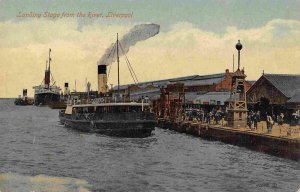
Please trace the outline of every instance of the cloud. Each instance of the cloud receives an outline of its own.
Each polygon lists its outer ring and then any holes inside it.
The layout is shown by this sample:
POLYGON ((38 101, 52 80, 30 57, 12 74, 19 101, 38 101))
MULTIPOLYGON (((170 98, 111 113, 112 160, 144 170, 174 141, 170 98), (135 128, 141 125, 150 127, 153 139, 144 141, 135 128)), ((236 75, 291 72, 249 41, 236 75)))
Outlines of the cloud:
POLYGON ((272 45, 293 46, 293 41, 300 40, 300 22, 295 20, 288 20, 276 19, 271 21, 270 21, 265 25, 259 28, 238 30, 234 27, 229 27, 227 28, 227 32, 224 36, 225 41, 226 40, 232 40, 232 39, 237 37, 238 35, 245 42, 252 44, 263 44, 268 43, 266 44, 272 45))
MULTIPOLYGON (((298 63, 300 59, 300 35, 300 22, 295 20, 287 20, 278 19, 270 21, 261 27, 248 29, 239 29, 234 26, 228 26, 226 32, 222 35, 203 30, 190 23, 182 22, 175 24, 168 31, 164 31, 152 38, 139 43, 132 47, 127 55, 140 81, 144 81, 174 77, 197 74, 206 74, 224 72, 226 68, 232 69, 232 54, 236 54, 235 45, 240 38, 243 47, 241 54, 241 64, 245 69, 249 80, 255 80, 260 76, 263 70, 268 73, 295 73, 300 71, 300 67, 298 63)), ((0 22, 0 81, 0 97, 15 97, 20 94, 23 88, 27 88, 31 96, 33 93, 31 87, 40 84, 44 74, 45 62, 48 56, 48 48, 52 48, 52 57, 53 61, 52 72, 57 84, 61 86, 67 81, 74 89, 74 81, 77 80, 77 89, 83 90, 86 77, 92 84, 92 88, 97 89, 97 62, 108 46, 115 41, 117 32, 121 36, 128 32, 133 25, 106 25, 95 22, 82 27, 81 31, 77 31, 77 22, 73 20, 59 20, 55 21, 35 19, 17 23, 8 21, 0 22)), ((123 58, 121 58, 121 83, 133 83, 131 77, 123 58)), ((108 83, 117 84, 116 65, 113 63, 108 83)))

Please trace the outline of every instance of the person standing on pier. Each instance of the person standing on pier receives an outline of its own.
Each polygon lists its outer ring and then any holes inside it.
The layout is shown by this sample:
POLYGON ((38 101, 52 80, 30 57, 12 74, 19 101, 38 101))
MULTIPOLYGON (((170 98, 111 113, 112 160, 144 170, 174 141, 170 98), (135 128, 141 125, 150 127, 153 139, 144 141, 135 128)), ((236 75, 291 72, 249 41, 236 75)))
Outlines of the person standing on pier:
POLYGON ((254 129, 257 130, 258 126, 259 116, 258 112, 255 112, 253 116, 254 129))
POLYGON ((210 112, 208 113, 207 114, 207 118, 206 116, 207 120, 207 123, 210 124, 211 120, 212 113, 210 112))
POLYGON ((215 121, 218 126, 220 119, 221 121, 221 115, 219 111, 218 110, 215 114, 215 121))
POLYGON ((252 129, 252 112, 250 112, 247 117, 247 124, 250 129, 252 129))
POLYGON ((284 121, 284 117, 283 113, 280 113, 280 115, 277 115, 277 121, 278 125, 283 125, 284 121))
POLYGON ((272 131, 272 127, 274 123, 274 122, 271 116, 267 114, 267 125, 268 133, 271 133, 272 131))

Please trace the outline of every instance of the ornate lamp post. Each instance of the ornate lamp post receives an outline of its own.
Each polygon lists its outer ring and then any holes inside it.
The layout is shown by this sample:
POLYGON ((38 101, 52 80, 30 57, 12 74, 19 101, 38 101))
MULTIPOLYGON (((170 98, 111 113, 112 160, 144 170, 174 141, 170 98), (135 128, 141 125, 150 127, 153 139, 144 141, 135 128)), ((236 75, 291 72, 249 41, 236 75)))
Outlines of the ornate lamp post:
POLYGON ((240 40, 239 39, 237 45, 236 43, 236 48, 238 51, 238 69, 240 69, 240 51, 242 48, 243 47, 241 43, 240 44, 240 40))
POLYGON ((232 77, 231 92, 231 96, 229 100, 228 113, 228 126, 234 128, 246 128, 247 122, 247 106, 246 99, 245 80, 246 76, 243 71, 240 70, 240 52, 243 46, 242 45, 239 39, 237 45, 236 43, 236 48, 238 51, 238 69, 233 73, 232 77))

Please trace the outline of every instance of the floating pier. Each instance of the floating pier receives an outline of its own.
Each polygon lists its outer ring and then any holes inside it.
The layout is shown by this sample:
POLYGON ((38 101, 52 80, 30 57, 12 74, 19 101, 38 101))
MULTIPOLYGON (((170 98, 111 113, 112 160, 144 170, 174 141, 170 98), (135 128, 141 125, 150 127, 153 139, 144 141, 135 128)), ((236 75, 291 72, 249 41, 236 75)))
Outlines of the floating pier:
MULTIPOLYGON (((261 121, 255 129, 247 128, 247 118, 249 117, 246 96, 246 88, 247 88, 245 71, 240 68, 240 53, 243 47, 239 39, 235 47, 238 52, 238 68, 231 76, 231 89, 230 98, 226 100, 226 110, 219 107, 215 109, 215 114, 219 113, 217 120, 211 111, 203 109, 188 109, 185 103, 185 90, 184 83, 170 84, 166 87, 161 88, 160 98, 152 102, 153 109, 158 119, 158 127, 192 135, 211 140, 215 140, 235 145, 246 147, 250 149, 294 160, 300 160, 300 125, 291 126, 286 124, 275 125, 268 123, 269 130, 266 129, 267 126, 265 121, 261 121), (218 117, 223 113, 222 120, 218 117)), ((259 120, 271 119, 270 114, 266 114, 267 118, 262 119, 260 117, 259 120)))
POLYGON ((275 129, 272 134, 267 134, 265 129, 261 128, 260 126, 258 130, 253 130, 246 128, 241 128, 239 129, 227 127, 220 125, 211 125, 190 121, 176 121, 178 122, 162 119, 158 119, 158 127, 165 129, 173 130, 177 132, 189 134, 209 140, 214 140, 219 141, 230 144, 241 146, 257 151, 263 152, 277 156, 286 158, 294 160, 300 160, 300 138, 299 133, 294 133, 293 136, 288 136, 288 132, 283 130, 275 129))

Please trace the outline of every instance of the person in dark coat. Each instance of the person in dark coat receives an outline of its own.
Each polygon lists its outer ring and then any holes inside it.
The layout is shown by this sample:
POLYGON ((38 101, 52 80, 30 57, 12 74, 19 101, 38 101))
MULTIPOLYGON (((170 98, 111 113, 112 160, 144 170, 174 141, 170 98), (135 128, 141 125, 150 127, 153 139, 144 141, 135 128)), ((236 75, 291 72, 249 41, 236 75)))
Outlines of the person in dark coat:
POLYGON ((255 114, 254 112, 253 118, 254 128, 256 131, 258 127, 259 115, 257 111, 255 114))

